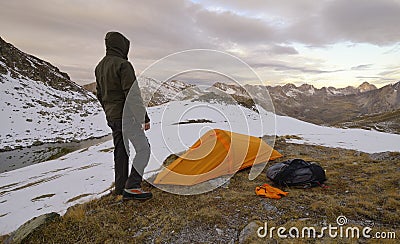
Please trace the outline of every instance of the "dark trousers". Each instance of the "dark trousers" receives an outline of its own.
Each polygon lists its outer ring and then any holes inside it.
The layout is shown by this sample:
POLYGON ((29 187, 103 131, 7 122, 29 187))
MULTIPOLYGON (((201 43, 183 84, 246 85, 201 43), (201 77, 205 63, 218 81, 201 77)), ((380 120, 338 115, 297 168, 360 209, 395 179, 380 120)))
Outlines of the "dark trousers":
POLYGON ((113 121, 108 121, 108 125, 112 130, 114 149, 114 160, 115 182, 115 192, 121 193, 125 187, 126 189, 135 188, 140 188, 145 167, 147 166, 150 155, 150 146, 143 130, 140 125, 134 123, 130 123, 129 126, 124 126, 124 134, 122 128, 122 120, 117 120, 113 121), (132 165, 130 175, 128 170, 129 164, 129 142, 131 142, 135 150, 135 156, 132 161, 132 165))

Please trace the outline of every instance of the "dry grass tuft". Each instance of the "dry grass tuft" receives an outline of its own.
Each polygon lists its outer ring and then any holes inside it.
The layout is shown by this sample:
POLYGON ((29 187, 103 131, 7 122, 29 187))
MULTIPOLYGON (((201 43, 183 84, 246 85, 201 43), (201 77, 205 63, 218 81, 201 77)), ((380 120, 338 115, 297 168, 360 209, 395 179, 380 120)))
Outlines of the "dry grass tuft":
POLYGON ((67 210, 63 217, 64 220, 69 221, 78 222, 84 220, 86 214, 85 211, 85 207, 82 205, 75 205, 67 210))

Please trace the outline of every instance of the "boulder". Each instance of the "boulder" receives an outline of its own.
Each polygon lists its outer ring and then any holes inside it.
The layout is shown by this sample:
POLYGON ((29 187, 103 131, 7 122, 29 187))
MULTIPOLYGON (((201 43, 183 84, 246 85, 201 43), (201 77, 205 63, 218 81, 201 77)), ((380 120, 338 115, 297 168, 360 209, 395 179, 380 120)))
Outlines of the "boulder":
POLYGON ((261 224, 260 224, 256 221, 252 221, 244 227, 240 233, 239 238, 239 244, 249 243, 258 242, 260 241, 260 238, 258 238, 257 231, 261 224))
POLYGON ((45 214, 33 218, 22 225, 15 231, 11 234, 10 238, 5 242, 7 243, 23 243, 30 234, 31 234, 40 227, 45 224, 56 219, 60 218, 60 214, 53 212, 45 214))

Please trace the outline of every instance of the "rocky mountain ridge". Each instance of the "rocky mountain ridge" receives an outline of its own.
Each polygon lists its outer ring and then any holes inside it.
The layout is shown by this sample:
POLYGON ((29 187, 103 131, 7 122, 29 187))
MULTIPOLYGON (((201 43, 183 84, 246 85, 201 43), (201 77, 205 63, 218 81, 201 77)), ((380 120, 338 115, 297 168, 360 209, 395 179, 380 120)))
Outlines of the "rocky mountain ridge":
POLYGON ((294 84, 288 84, 281 86, 246 85, 242 87, 235 85, 222 85, 219 83, 214 84, 215 87, 229 94, 251 98, 261 105, 269 102, 267 98, 271 97, 273 103, 277 114, 285 115, 314 123, 331 125, 336 123, 349 122, 354 119, 366 116, 396 111, 400 108, 400 91, 399 93, 400 82, 390 84, 378 89, 373 85, 366 82, 357 87, 336 88, 332 87, 325 87, 318 89, 311 85, 305 84, 296 87, 294 84))
MULTIPOLYGON (((176 80, 171 80, 166 82, 162 82, 152 78, 148 77, 139 76, 137 79, 141 90, 141 94, 145 103, 149 107, 160 105, 172 101, 186 100, 190 99, 195 98, 203 92, 195 85, 189 84, 182 81, 176 80)), ((83 88, 95 94, 96 94, 96 82, 83 85, 83 88)))
POLYGON ((81 87, 75 83, 71 81, 67 73, 59 71, 59 69, 48 62, 40 59, 32 55, 23 52, 11 44, 6 42, 0 36, 0 74, 5 75, 9 74, 10 77, 15 79, 28 78, 33 80, 40 81, 55 89, 62 91, 73 91, 82 92, 81 87))
POLYGON ((344 96, 348 95, 359 94, 377 89, 376 86, 367 82, 363 82, 362 84, 357 87, 349 86, 342 88, 336 88, 331 86, 327 87, 317 88, 312 85, 308 84, 303 84, 299 86, 289 83, 282 86, 266 86, 270 92, 275 94, 280 93, 285 93, 286 96, 291 97, 302 94, 310 96, 318 95, 331 96, 344 96))
POLYGON ((377 128, 381 131, 400 133, 396 125, 397 120, 393 120, 394 117, 390 115, 400 109, 400 95, 399 90, 400 82, 390 84, 378 89, 375 85, 365 82, 357 87, 350 86, 343 88, 327 87, 317 88, 309 84, 303 84, 299 86, 290 83, 280 86, 246 85, 242 86, 220 82, 215 82, 212 86, 202 91, 195 86, 181 81, 169 81, 162 83, 150 78, 139 78, 139 84, 145 97, 151 96, 149 106, 159 105, 174 100, 216 100, 222 102, 230 103, 234 101, 249 108, 253 108, 256 103, 262 106, 267 110, 275 112, 280 115, 285 115, 309 122, 325 125, 345 127, 348 125, 361 125, 360 123, 352 123, 353 120, 362 121, 362 128, 376 129, 377 128), (375 116, 388 119, 388 121, 379 121, 380 125, 378 127, 374 125, 371 119, 364 119, 364 116, 375 116), (157 85, 158 91, 154 90, 157 85))
POLYGON ((198 97, 203 92, 195 85, 189 84, 185 82, 177 80, 170 80, 166 82, 162 82, 152 78, 148 77, 139 77, 138 79, 139 85, 143 99, 148 107, 155 106, 163 104, 172 101, 176 101, 192 99, 198 97))
POLYGON ((0 99, 0 109, 3 116, 0 131, 0 150, 6 150, 49 142, 65 142, 103 136, 109 133, 101 107, 94 95, 72 81, 66 73, 62 72, 56 67, 45 61, 23 52, 0 38, 0 88, 3 93, 0 99))

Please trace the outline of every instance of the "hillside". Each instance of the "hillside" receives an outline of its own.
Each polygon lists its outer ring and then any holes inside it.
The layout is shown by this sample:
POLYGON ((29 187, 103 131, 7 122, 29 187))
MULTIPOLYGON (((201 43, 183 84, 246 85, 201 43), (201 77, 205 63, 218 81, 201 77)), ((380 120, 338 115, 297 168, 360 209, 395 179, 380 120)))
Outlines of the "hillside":
POLYGON ((78 85, 71 81, 68 75, 49 63, 19 50, 15 47, 0 38, 0 89, 3 93, 0 99, 0 108, 3 116, 0 131, 0 150, 5 150, 51 142, 65 142, 103 136, 109 133, 101 107, 94 95, 88 92, 78 85))
POLYGON ((384 132, 400 134, 400 109, 390 112, 381 113, 372 115, 368 115, 355 118, 350 122, 346 122, 335 124, 333 125, 342 128, 360 128, 368 130, 374 130, 384 132))
MULTIPOLYGON (((267 221, 269 227, 297 227, 312 226, 319 229, 330 224, 337 227, 336 218, 342 214, 349 220, 346 226, 369 227, 373 229, 372 234, 378 231, 398 231, 400 220, 397 210, 400 203, 398 170, 400 169, 400 153, 367 154, 349 150, 328 148, 319 146, 301 145, 285 143, 283 137, 277 141, 276 149, 286 155, 282 160, 299 157, 308 160, 319 162, 326 170, 329 188, 320 187, 309 189, 283 188, 290 194, 280 200, 266 199, 255 195, 254 190, 256 186, 269 182, 263 173, 253 181, 248 180, 248 170, 237 173, 228 184, 209 193, 192 196, 182 196, 166 193, 149 186, 154 195, 154 199, 144 202, 121 202, 120 198, 110 195, 70 208, 64 216, 42 227, 28 238, 27 242, 32 243, 54 242, 71 243, 81 242, 86 243, 125 243, 129 242, 140 243, 173 243, 192 242, 232 243, 243 239, 242 231, 247 225, 248 237, 244 243, 265 243, 269 238, 258 238, 255 231, 267 221), (256 223, 256 228, 252 227, 252 223, 256 223)), ((348 239, 331 239, 325 236, 324 241, 347 243, 348 239)), ((290 244, 294 239, 282 240, 275 233, 273 240, 290 244)), ((360 238, 361 243, 368 240, 360 238)), ((300 239, 306 241, 311 239, 300 239)))

